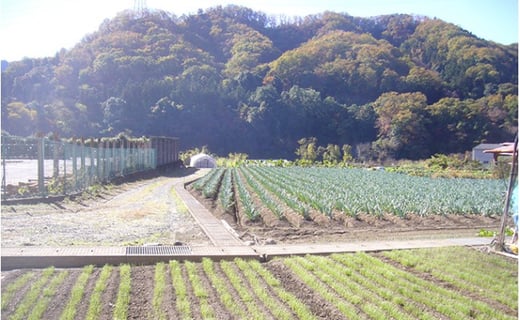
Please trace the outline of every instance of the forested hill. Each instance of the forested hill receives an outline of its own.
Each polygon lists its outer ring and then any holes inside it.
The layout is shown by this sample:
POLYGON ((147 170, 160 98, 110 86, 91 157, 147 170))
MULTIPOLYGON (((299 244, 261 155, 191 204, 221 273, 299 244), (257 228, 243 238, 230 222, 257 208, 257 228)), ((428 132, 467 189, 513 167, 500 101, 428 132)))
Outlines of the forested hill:
POLYGON ((350 144, 360 157, 424 158, 436 153, 464 152, 480 142, 501 142, 513 139, 517 129, 518 44, 506 46, 483 40, 452 24, 436 19, 401 14, 364 18, 331 12, 299 18, 276 19, 244 7, 229 6, 211 8, 192 15, 177 17, 162 11, 153 11, 142 14, 126 11, 102 23, 98 31, 88 35, 72 49, 60 51, 53 57, 12 62, 2 72, 2 133, 25 136, 55 132, 61 137, 82 136, 106 136, 126 132, 134 136, 151 135, 178 136, 183 148, 207 145, 211 151, 223 155, 233 151, 247 153, 252 157, 293 157, 300 138, 315 137, 321 146, 350 144))

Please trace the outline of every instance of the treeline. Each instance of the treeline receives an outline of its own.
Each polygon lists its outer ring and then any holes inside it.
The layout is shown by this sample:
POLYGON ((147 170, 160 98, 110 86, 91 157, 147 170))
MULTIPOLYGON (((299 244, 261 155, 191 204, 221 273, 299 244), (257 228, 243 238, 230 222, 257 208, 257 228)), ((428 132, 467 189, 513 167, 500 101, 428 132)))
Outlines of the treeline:
POLYGON ((344 13, 326 12, 301 18, 277 19, 244 7, 232 5, 201 10, 196 14, 178 17, 163 11, 151 11, 141 14, 131 11, 122 12, 112 19, 104 21, 96 32, 88 35, 72 49, 59 51, 54 57, 11 62, 2 71, 2 130, 14 135, 26 136, 52 132, 62 137, 114 135, 123 132, 136 136, 175 136, 180 138, 183 149, 206 145, 217 154, 236 152, 247 153, 253 158, 293 158, 301 138, 316 138, 321 145, 351 145, 354 156, 365 159, 380 158, 426 158, 434 154, 463 152, 482 142, 500 142, 512 139, 517 130, 518 57, 516 43, 507 46, 483 40, 456 26, 437 19, 399 14, 369 18, 354 17, 344 13))

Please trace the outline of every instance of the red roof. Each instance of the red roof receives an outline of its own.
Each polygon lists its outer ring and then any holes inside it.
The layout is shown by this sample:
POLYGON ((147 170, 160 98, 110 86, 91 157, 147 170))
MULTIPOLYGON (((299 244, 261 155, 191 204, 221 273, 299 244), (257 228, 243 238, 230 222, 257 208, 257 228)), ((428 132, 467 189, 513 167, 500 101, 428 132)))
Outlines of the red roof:
POLYGON ((496 155, 513 155, 514 149, 514 143, 506 142, 508 143, 504 143, 500 144, 503 145, 500 147, 488 150, 484 150, 484 153, 492 153, 496 155))

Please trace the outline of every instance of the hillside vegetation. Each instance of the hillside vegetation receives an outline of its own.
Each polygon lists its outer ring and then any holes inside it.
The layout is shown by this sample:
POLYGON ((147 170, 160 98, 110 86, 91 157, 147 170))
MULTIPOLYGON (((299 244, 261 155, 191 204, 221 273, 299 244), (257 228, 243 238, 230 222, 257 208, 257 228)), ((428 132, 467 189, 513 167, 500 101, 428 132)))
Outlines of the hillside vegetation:
POLYGON ((517 109, 518 61, 517 44, 503 45, 483 40, 452 24, 437 19, 399 14, 369 18, 354 17, 345 13, 325 12, 320 14, 289 19, 277 19, 244 7, 232 5, 201 10, 195 14, 178 17, 163 11, 151 11, 141 14, 128 10, 103 22, 96 32, 86 35, 82 41, 69 50, 62 49, 52 57, 11 62, 2 72, 2 129, 10 134, 23 136, 55 132, 61 137, 113 135, 124 131, 135 136, 148 135, 178 136, 184 148, 206 145, 216 153, 242 152, 254 157, 293 157, 299 139, 313 137, 321 144, 351 145, 358 158, 426 158, 434 154, 463 152, 482 142, 499 142, 511 140, 517 129, 517 109))

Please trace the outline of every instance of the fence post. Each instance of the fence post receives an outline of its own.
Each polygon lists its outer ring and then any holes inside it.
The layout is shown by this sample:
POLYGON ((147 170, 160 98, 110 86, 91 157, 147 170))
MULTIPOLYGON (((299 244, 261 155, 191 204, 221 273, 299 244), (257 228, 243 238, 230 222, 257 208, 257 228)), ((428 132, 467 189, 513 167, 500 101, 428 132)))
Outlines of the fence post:
POLYGON ((81 188, 84 189, 85 187, 85 180, 87 176, 86 163, 85 158, 86 160, 85 147, 84 139, 83 136, 80 140, 80 150, 81 174, 81 188))
POLYGON ((72 165, 74 184, 74 189, 77 190, 78 181, 77 172, 77 168, 76 149, 76 139, 74 138, 72 138, 71 153, 72 161, 72 165))
POLYGON ((92 183, 92 178, 94 175, 95 169, 96 169, 95 165, 94 152, 94 141, 95 140, 91 139, 90 144, 90 146, 88 150, 90 155, 90 164, 88 172, 88 185, 91 185, 92 183))
POLYGON ((102 156, 103 162, 103 182, 108 180, 108 167, 107 169, 108 163, 108 158, 109 156, 107 151, 109 151, 108 148, 108 146, 109 142, 105 141, 104 140, 101 144, 101 145, 103 149, 103 158, 102 156))
POLYGON ((137 171, 140 171, 141 169, 141 142, 136 142, 136 156, 137 154, 136 161, 136 165, 137 171))
POLYGON ((139 171, 141 171, 145 169, 145 147, 144 142, 139 142, 139 171))
POLYGON ((44 148, 45 144, 43 136, 42 138, 38 139, 38 170, 38 188, 40 193, 42 197, 45 196, 44 172, 44 148))
POLYGON ((101 157, 100 153, 101 149, 101 140, 102 139, 98 138, 97 148, 96 157, 96 162, 97 176, 98 182, 101 181, 102 181, 101 167, 100 163, 101 157))
POLYGON ((6 183, 6 161, 5 144, 3 143, 1 143, 1 147, 2 153, 1 151, 2 159, 2 182, 3 198, 6 198, 7 196, 6 183))
POLYGON ((63 194, 66 195, 67 193, 66 187, 67 179, 67 163, 66 165, 67 157, 67 147, 65 142, 60 142, 59 144, 63 151, 63 194))
POLYGON ((124 176, 125 172, 125 143, 123 139, 120 139, 120 176, 124 176))
POLYGON ((54 136, 52 141, 53 151, 53 178, 56 179, 59 177, 59 147, 56 136, 54 136))
POLYGON ((109 144, 111 157, 110 164, 110 173, 109 173, 112 179, 115 175, 116 170, 117 172, 117 165, 116 158, 117 160, 116 151, 116 141, 114 140, 113 139, 110 145, 109 144))
POLYGON ((105 141, 104 143, 103 141, 103 175, 104 181, 108 181, 109 179, 109 167, 110 163, 109 162, 110 152, 109 145, 109 141, 105 141))
POLYGON ((133 173, 133 168, 135 164, 135 161, 134 156, 135 158, 134 142, 130 142, 129 145, 129 164, 130 172, 133 173))
POLYGON ((152 143, 151 139, 148 139, 147 144, 148 164, 149 168, 154 169, 155 169, 155 167, 153 159, 153 152, 152 143))
POLYGON ((149 149, 150 159, 150 163, 152 167, 152 169, 156 169, 157 165, 156 167, 155 151, 154 153, 155 149, 153 147, 153 143, 151 139, 149 141, 149 149))
POLYGON ((163 156, 164 160, 163 164, 170 164, 171 159, 170 158, 170 146, 171 148, 169 141, 168 141, 165 139, 163 139, 163 156))

